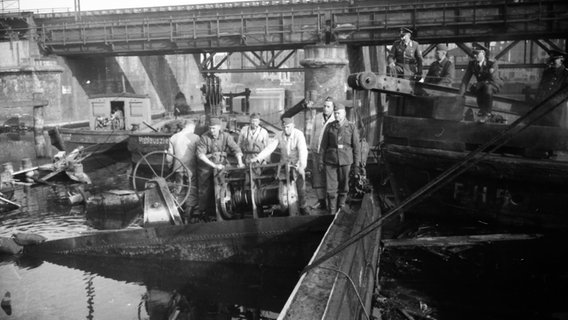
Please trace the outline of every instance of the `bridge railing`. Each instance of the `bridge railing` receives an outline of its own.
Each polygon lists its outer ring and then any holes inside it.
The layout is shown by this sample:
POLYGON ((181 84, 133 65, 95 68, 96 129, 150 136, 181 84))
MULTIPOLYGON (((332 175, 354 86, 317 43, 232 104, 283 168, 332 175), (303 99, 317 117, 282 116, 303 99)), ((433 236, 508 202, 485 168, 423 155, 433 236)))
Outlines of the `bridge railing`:
POLYGON ((353 42, 379 44, 392 42, 401 26, 413 26, 419 30, 418 37, 425 42, 462 39, 465 43, 468 39, 522 37, 545 35, 552 36, 551 32, 566 35, 568 4, 562 0, 549 0, 499 1, 479 0, 463 2, 432 2, 417 4, 330 7, 322 10, 315 8, 301 10, 268 10, 260 12, 190 16, 135 20, 105 21, 93 21, 43 26, 40 33, 42 45, 54 47, 97 45, 112 46, 118 44, 134 48, 134 43, 168 41, 177 45, 182 41, 187 48, 231 48, 267 45, 281 46, 292 45, 298 46, 321 41, 323 32, 329 32, 341 42, 353 42), (502 34, 496 34, 494 30, 499 30, 502 34), (330 28, 325 29, 327 20, 330 28))
MULTIPOLYGON (((350 1, 348 0, 260 0, 258 1, 246 1, 234 2, 212 3, 185 5, 167 6, 149 7, 112 9, 81 11, 81 16, 96 16, 129 14, 130 13, 135 14, 159 12, 192 11, 212 9, 228 9, 239 8, 262 7, 284 6, 289 5, 314 4, 347 3, 350 1)), ((45 18, 66 17, 71 17, 75 15, 75 12, 51 12, 38 12, 38 18, 45 19, 45 18)))

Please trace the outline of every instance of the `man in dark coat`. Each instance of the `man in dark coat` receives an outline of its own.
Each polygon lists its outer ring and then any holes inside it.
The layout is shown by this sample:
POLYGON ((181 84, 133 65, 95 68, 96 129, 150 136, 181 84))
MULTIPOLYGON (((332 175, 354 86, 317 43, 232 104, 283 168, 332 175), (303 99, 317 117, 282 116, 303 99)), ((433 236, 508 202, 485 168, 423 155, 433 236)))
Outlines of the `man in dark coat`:
POLYGON ((447 53, 448 49, 445 44, 438 44, 436 47, 436 60, 430 66, 427 74, 425 79, 425 83, 428 83, 446 86, 451 86, 454 78, 455 72, 455 68, 453 64, 447 57, 447 53))
POLYGON ((487 56, 488 48, 487 48, 477 43, 473 50, 474 59, 470 61, 461 82, 460 90, 460 94, 464 95, 472 76, 476 77, 477 82, 471 86, 470 91, 477 96, 477 104, 480 109, 478 114, 479 118, 479 122, 486 122, 491 115, 493 104, 493 96, 500 91, 503 84, 503 82, 499 75, 497 61, 488 59, 487 56))
POLYGON ((349 190, 349 172, 352 170, 359 170, 361 161, 360 156, 360 149, 361 149, 358 131, 355 125, 346 119, 345 105, 337 102, 334 107, 334 115, 336 120, 330 124, 325 128, 321 143, 321 149, 320 168, 325 166, 326 178, 327 206, 329 214, 334 214, 345 205, 347 194, 349 190))
POLYGON ((187 103, 185 95, 181 92, 178 92, 175 97, 174 108, 174 116, 177 116, 189 114, 191 110, 189 105, 187 103))
MULTIPOLYGON (((565 67, 564 62, 566 56, 566 52, 555 50, 550 50, 549 67, 543 72, 541 80, 539 84, 535 99, 537 103, 542 101, 563 87, 565 90, 568 85, 568 69, 565 67)), ((538 125, 553 126, 566 126, 567 122, 567 116, 566 104, 564 104, 554 109, 538 121, 538 125)))
POLYGON ((202 135, 196 149, 197 158, 199 159, 198 164, 199 202, 199 209, 207 218, 212 220, 216 216, 215 205, 215 194, 213 184, 214 174, 219 171, 224 169, 227 159, 226 159, 228 150, 236 156, 239 167, 244 167, 242 159, 243 153, 230 134, 221 131, 221 119, 217 118, 210 118, 209 131, 202 135))
POLYGON ((394 57, 396 65, 397 75, 399 78, 403 78, 416 80, 420 80, 422 76, 423 64, 423 60, 422 53, 419 47, 419 43, 411 39, 412 29, 405 27, 400 30, 400 40, 396 40, 393 44, 391 51, 391 53, 394 57))

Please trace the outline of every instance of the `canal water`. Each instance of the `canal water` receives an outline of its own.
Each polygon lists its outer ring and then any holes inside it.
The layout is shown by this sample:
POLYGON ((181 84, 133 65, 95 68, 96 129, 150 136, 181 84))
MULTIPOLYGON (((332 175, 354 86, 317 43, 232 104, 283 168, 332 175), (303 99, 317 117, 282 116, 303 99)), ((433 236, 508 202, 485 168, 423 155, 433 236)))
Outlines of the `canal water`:
MULTIPOLYGON (((299 277, 299 270, 204 263, 182 263, 158 261, 134 261, 127 259, 54 258, 50 262, 24 256, 0 255, 0 297, 2 301, 0 319, 219 319, 245 319, 276 318, 299 277)), ((57 239, 99 232, 109 228, 140 228, 141 213, 123 213, 115 215, 104 212, 89 212, 81 205, 71 206, 66 202, 68 187, 39 186, 31 188, 20 186, 15 192, 13 200, 23 205, 21 209, 0 215, 0 237, 9 237, 14 233, 21 232, 41 234, 49 239, 57 239)), ((92 194, 111 189, 129 189, 130 164, 126 157, 92 157, 85 162, 85 170, 93 181, 93 186, 85 190, 92 194)))

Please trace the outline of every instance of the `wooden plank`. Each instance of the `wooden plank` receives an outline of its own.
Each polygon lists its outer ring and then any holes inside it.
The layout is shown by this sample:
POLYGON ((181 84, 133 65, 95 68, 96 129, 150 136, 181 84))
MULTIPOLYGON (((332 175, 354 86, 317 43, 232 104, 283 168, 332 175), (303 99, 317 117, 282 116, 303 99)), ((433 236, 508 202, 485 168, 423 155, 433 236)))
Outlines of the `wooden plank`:
MULTIPOLYGON (((303 274, 280 314, 279 319, 360 319, 363 304, 366 310, 370 310, 371 301, 374 284, 374 272, 377 266, 380 230, 374 232, 355 244, 303 274), (352 279, 361 295, 360 301, 354 293, 352 284, 345 275, 352 279), (364 241, 368 241, 367 246, 364 241)), ((366 195, 362 200, 361 207, 357 212, 349 212, 342 210, 338 213, 316 252, 312 258, 311 263, 337 247, 351 236, 357 233, 378 215, 370 195, 366 195)))
POLYGON ((382 242, 385 247, 394 247, 394 248, 423 246, 424 247, 436 247, 459 246, 464 246, 479 245, 497 242, 510 241, 522 241, 539 239, 543 237, 541 234, 486 234, 482 235, 453 236, 437 237, 424 237, 409 239, 384 239, 382 242))
MULTIPOLYGON (((384 133, 385 137, 394 138, 415 138, 420 137, 421 140, 427 141, 460 142, 465 144, 480 145, 497 136, 507 128, 507 124, 483 123, 463 121, 459 122, 420 118, 410 118, 406 117, 386 116, 385 120, 384 133)), ((512 138, 505 146, 519 148, 533 148, 537 145, 539 149, 547 150, 562 151, 568 151, 568 129, 556 127, 536 126, 530 126, 523 131, 512 138)))
MULTIPOLYGON (((363 243, 368 238, 374 238, 377 233, 371 233, 364 238, 341 253, 341 263, 338 274, 332 289, 323 319, 358 319, 363 311, 357 296, 357 293, 363 299, 367 294, 372 293, 372 288, 367 288, 366 279, 361 276, 367 265, 372 263, 369 258, 373 256, 372 252, 366 252, 363 243), (350 280, 345 276, 349 276, 350 280)), ((372 212, 375 212, 371 201, 364 201, 358 215, 350 234, 351 237, 360 232, 372 218, 372 212), (371 212, 371 217, 368 213, 371 212)), ((368 276, 368 274, 363 275, 368 276)))
MULTIPOLYGON (((564 161, 544 160, 537 160, 518 157, 497 155, 490 154, 474 166, 470 171, 482 176, 522 182, 523 184, 532 183, 545 183, 548 185, 568 185, 568 162, 564 161)), ((463 160, 468 152, 457 152, 404 146, 388 145, 384 150, 385 158, 389 163, 401 166, 405 166, 427 170, 443 170, 459 161, 463 160)))

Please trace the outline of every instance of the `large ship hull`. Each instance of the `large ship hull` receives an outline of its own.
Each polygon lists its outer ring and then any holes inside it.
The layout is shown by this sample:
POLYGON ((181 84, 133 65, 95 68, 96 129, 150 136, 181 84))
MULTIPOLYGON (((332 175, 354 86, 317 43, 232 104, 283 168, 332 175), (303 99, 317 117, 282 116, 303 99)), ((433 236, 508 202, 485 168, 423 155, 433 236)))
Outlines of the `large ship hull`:
POLYGON ((385 143, 382 149, 383 160, 399 200, 405 199, 438 177, 451 167, 464 163, 475 161, 465 172, 436 187, 437 190, 428 196, 419 198, 417 204, 419 208, 440 211, 442 207, 456 209, 461 212, 493 218, 517 225, 549 227, 568 227, 568 220, 564 211, 568 204, 568 159, 565 154, 568 130, 564 128, 533 126, 514 136, 505 144, 493 152, 479 154, 474 158, 468 158, 471 152, 505 130, 508 126, 504 124, 484 124, 467 121, 455 121, 387 116, 385 120, 385 143))

